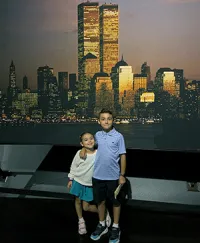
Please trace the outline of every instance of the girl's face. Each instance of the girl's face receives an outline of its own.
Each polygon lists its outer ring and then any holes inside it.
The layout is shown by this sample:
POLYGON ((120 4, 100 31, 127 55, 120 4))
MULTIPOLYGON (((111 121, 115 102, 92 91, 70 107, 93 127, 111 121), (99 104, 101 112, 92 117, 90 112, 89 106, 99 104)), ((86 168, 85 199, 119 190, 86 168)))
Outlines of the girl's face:
POLYGON ((94 136, 92 134, 88 133, 87 133, 83 135, 82 138, 82 142, 80 144, 87 149, 93 149, 95 144, 94 136))

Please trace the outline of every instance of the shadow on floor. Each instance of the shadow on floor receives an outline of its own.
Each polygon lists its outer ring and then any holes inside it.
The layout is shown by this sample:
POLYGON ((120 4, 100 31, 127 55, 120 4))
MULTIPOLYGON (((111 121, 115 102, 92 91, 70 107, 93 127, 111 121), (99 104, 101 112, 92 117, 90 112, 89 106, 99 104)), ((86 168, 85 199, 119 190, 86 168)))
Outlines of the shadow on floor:
MULTIPOLYGON (((97 215, 85 211, 84 215, 87 225, 88 235, 79 238, 77 231, 77 219, 74 207, 74 202, 70 200, 40 199, 0 198, 0 243, 21 243, 28 242, 30 243, 40 241, 61 243, 85 243, 94 242, 89 237, 92 232, 96 227, 98 220, 97 215)), ((199 229, 200 221, 200 217, 194 214, 188 215, 161 212, 151 211, 141 209, 139 210, 129 205, 125 205, 122 209, 120 225, 122 230, 121 239, 120 243, 195 243, 200 242, 200 233, 199 229)), ((108 243, 108 234, 97 242, 104 243, 108 243)))

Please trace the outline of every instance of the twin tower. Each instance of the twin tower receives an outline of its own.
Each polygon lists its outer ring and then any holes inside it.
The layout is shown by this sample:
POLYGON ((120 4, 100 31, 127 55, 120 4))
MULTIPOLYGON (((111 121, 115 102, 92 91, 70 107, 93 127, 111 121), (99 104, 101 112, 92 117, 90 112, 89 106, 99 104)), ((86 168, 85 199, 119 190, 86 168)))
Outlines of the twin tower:
POLYGON ((98 2, 91 2, 87 1, 78 5, 78 75, 78 80, 79 82, 83 81, 85 72, 84 64, 87 59, 90 59, 90 72, 95 73, 100 72, 104 72, 110 74, 112 69, 118 61, 119 55, 119 13, 117 4, 104 4, 100 6, 98 2))

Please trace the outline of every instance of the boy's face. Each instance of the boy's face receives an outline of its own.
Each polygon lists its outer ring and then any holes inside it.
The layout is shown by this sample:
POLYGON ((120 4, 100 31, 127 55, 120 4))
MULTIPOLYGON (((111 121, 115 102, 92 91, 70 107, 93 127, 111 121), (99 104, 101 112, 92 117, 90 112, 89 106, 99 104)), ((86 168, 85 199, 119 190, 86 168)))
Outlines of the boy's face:
POLYGON ((107 113, 101 113, 99 118, 98 122, 101 126, 103 130, 108 131, 112 129, 113 123, 113 116, 111 114, 107 113))

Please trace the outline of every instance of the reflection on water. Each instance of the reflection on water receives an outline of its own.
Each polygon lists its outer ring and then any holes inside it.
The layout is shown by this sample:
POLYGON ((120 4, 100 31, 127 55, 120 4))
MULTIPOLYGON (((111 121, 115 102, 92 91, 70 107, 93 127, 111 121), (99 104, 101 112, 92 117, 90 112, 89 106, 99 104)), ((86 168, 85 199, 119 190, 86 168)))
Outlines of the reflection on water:
MULTIPOLYGON (((1 143, 36 144, 74 144, 72 145, 79 144, 79 136, 82 132, 87 131, 94 133, 100 129, 100 127, 97 123, 91 124, 85 124, 41 124, 34 127, 30 126, 31 127, 4 127, 0 129, 0 141, 1 143)), ((127 148, 131 148, 154 149, 158 147, 154 143, 154 137, 162 133, 162 124, 121 124, 119 125, 115 124, 115 128, 124 135, 125 140, 127 148)))

